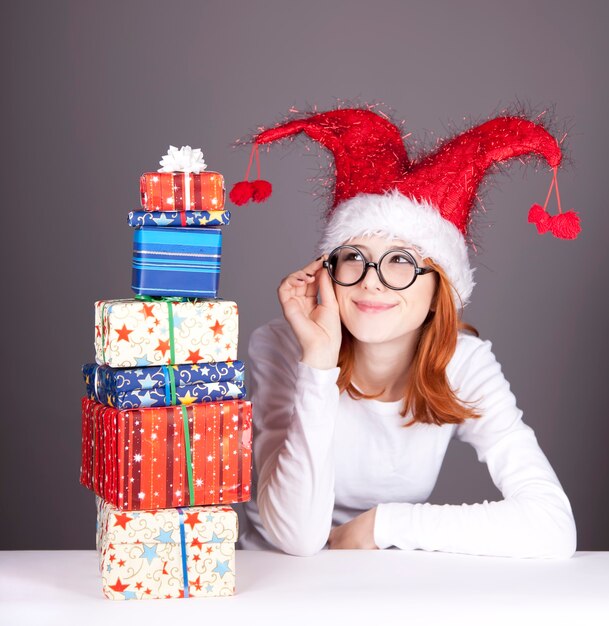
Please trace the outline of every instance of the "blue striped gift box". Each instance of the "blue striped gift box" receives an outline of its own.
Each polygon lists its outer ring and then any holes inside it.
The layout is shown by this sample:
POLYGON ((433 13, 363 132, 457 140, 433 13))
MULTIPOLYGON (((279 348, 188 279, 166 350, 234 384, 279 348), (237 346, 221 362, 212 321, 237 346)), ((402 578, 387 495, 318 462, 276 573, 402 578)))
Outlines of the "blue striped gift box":
POLYGON ((136 294, 156 296, 173 296, 217 298, 221 259, 222 231, 218 228, 171 228, 142 227, 134 230, 132 289, 136 294))

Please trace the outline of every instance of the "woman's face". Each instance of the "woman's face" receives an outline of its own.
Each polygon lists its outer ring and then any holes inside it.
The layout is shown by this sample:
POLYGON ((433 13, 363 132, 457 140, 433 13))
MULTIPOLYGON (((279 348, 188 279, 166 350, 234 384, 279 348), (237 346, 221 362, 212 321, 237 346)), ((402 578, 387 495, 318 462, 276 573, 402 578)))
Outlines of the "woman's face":
MULTIPOLYGON (((333 283, 342 322, 354 337, 361 342, 378 343, 391 341, 409 334, 420 328, 427 316, 433 301, 437 280, 436 272, 419 275, 411 286, 403 290, 394 290, 387 287, 381 282, 374 268, 369 268, 364 279, 355 285, 347 287, 333 283)), ((349 239, 345 244, 354 246, 361 250, 368 261, 378 262, 383 253, 392 248, 405 248, 413 255, 419 266, 424 266, 423 260, 414 247, 402 240, 376 236, 369 236, 349 239)))

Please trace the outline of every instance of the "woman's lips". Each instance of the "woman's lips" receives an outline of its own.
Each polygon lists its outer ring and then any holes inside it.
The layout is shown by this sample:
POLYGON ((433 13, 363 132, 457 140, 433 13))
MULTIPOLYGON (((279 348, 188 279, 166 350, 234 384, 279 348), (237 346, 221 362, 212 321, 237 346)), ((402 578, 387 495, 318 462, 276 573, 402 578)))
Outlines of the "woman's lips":
POLYGON ((363 312, 370 313, 378 313, 386 311, 396 306, 396 304, 385 304, 377 303, 362 301, 354 301, 354 303, 359 310, 363 312))

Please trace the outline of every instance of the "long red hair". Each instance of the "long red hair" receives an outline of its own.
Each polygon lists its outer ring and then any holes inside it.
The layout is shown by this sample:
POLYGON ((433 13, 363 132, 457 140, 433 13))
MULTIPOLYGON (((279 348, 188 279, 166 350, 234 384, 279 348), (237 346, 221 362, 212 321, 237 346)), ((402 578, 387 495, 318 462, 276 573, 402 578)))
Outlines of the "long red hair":
MULTIPOLYGON (((466 330, 479 337, 477 329, 459 318, 453 299, 450 283, 442 268, 429 259, 425 259, 424 264, 436 270, 438 280, 432 308, 421 327, 419 339, 404 392, 404 405, 400 413, 403 417, 412 409, 413 419, 403 426, 408 427, 418 422, 440 425, 445 424, 461 424, 465 419, 482 417, 480 413, 466 405, 471 403, 461 401, 451 388, 445 370, 456 349, 458 332, 466 330)), ((373 399, 379 397, 384 391, 371 395, 364 394, 356 389, 351 382, 354 360, 354 339, 350 332, 342 325, 342 341, 338 362, 340 373, 337 383, 341 393, 346 390, 353 399, 373 399)))

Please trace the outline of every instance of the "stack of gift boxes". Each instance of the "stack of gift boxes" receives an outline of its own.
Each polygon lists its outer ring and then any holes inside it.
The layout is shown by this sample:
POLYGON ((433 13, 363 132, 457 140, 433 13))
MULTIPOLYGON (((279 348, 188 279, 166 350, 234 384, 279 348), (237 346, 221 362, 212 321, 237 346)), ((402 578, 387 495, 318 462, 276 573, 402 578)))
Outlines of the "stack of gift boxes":
POLYGON ((230 213, 224 209, 224 184, 222 174, 206 171, 201 150, 171 148, 161 162, 161 170, 142 174, 140 185, 143 210, 129 213, 129 224, 134 228, 132 287, 136 298, 95 302, 95 362, 82 366, 87 392, 82 401, 82 450, 81 483, 95 492, 97 504, 97 542, 104 595, 112 599, 136 599, 231 595, 235 592, 235 546, 238 530, 236 513, 229 504, 249 500, 251 475, 251 403, 244 399, 244 364, 237 360, 238 310, 236 303, 217 298, 222 246, 222 226, 229 225, 230 213))

